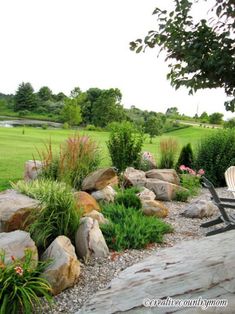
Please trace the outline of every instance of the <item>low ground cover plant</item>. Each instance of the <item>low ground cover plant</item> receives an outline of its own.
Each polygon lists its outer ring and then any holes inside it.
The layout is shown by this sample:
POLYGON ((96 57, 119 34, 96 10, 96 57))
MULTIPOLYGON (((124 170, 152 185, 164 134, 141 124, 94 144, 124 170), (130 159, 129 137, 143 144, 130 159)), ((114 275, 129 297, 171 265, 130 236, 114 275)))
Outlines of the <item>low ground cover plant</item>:
POLYGON ((37 267, 32 257, 32 250, 27 250, 23 261, 15 258, 12 255, 10 264, 5 262, 5 251, 0 251, 0 287, 1 285, 0 294, 0 314, 19 314, 17 313, 32 314, 35 307, 40 308, 41 306, 41 302, 40 297, 43 296, 45 301, 51 304, 52 298, 50 292, 51 292, 51 288, 47 280, 41 277, 40 276, 48 264, 48 262, 38 262, 37 267))
POLYGON ((163 239, 163 236, 165 233, 172 232, 172 227, 168 224, 161 220, 154 217, 148 217, 143 214, 140 210, 136 210, 136 208, 126 207, 122 204, 108 204, 104 205, 102 213, 103 213, 105 217, 109 219, 110 223, 102 225, 101 224, 101 228, 108 246, 109 248, 114 250, 119 251, 126 249, 139 249, 144 247, 150 243, 157 242, 161 243, 163 239))
POLYGON ((20 181, 16 184, 12 184, 13 188, 24 194, 39 200, 41 209, 35 209, 30 215, 28 219, 32 221, 28 227, 30 233, 37 246, 45 248, 59 235, 64 235, 73 240, 74 239, 74 235, 79 225, 80 216, 81 214, 77 208, 71 188, 64 183, 55 181, 45 180, 35 180, 30 182, 20 181))
POLYGON ((136 195, 140 190, 139 188, 133 187, 132 188, 124 189, 119 189, 119 190, 115 198, 115 203, 117 204, 121 204, 125 207, 129 207, 134 208, 137 210, 141 209, 142 205, 141 204, 140 198, 136 195))
POLYGON ((44 178, 61 181, 65 182, 70 185, 74 188, 78 190, 81 188, 82 182, 85 177, 90 173, 96 170, 100 163, 100 152, 98 147, 96 143, 89 136, 76 134, 75 136, 69 138, 60 146, 60 150, 57 154, 52 151, 51 143, 46 144, 44 152, 39 152, 40 157, 44 165, 41 175, 42 178, 44 178))

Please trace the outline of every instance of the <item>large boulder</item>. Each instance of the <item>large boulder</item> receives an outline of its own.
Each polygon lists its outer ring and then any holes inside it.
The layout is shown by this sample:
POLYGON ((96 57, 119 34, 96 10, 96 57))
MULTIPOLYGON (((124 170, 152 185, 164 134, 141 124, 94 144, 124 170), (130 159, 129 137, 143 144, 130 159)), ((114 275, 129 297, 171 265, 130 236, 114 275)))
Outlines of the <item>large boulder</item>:
POLYGON ((109 185, 107 186, 101 190, 95 191, 90 194, 98 201, 111 202, 113 202, 116 194, 117 194, 115 190, 114 190, 112 186, 109 185))
POLYGON ((154 200, 144 200, 146 201, 142 201, 142 209, 141 209, 144 214, 148 216, 155 216, 159 218, 164 218, 168 216, 168 209, 162 202, 154 200))
POLYGON ((78 281, 80 273, 80 264, 75 253, 75 248, 71 243, 70 239, 65 236, 58 236, 50 245, 47 249, 42 256, 42 260, 52 260, 51 264, 50 264, 42 274, 42 278, 43 277, 48 280, 52 288, 52 293, 55 295, 59 293, 65 289, 73 286, 78 281))
POLYGON ((37 179, 38 176, 41 172, 43 167, 43 163, 41 161, 37 160, 29 160, 25 162, 24 173, 24 179, 25 181, 29 181, 37 179))
POLYGON ((146 151, 142 153, 141 160, 141 164, 143 168, 147 170, 148 169, 152 169, 156 168, 156 162, 154 157, 152 153, 146 151))
POLYGON ((13 257, 17 259, 23 259, 25 255, 25 251, 27 250, 31 250, 32 252, 32 258, 37 264, 38 258, 38 253, 37 248, 34 241, 31 238, 29 233, 24 231, 18 230, 17 231, 7 232, 1 232, 0 235, 0 252, 3 250, 5 253, 5 260, 6 262, 10 262, 12 258, 10 257, 13 257))
POLYGON ((156 196, 155 193, 150 190, 146 188, 142 188, 144 189, 137 194, 137 195, 140 199, 142 201, 146 201, 155 200, 156 196))
POLYGON ((109 168, 100 169, 88 175, 84 180, 82 184, 82 190, 84 191, 88 191, 101 190, 107 186, 110 185, 116 185, 118 184, 118 180, 117 173, 115 169, 111 167, 109 168))
POLYGON ((156 179, 153 179, 149 178, 147 179, 146 180, 145 187, 154 192, 157 200, 170 201, 176 198, 176 191, 181 190, 187 190, 182 187, 178 185, 168 182, 156 179))
POLYGON ((39 207, 39 202, 31 198, 19 193, 14 190, 7 190, 0 193, 0 232, 6 232, 13 231, 19 229, 23 229, 26 220, 30 212, 35 209, 39 207))
POLYGON ((102 233, 99 227, 98 221, 93 219, 89 217, 85 217, 80 220, 80 225, 76 233, 75 238, 75 243, 76 251, 78 255, 78 257, 85 259, 83 260, 88 260, 91 256, 96 257, 107 257, 109 253, 109 251, 106 243, 102 233))
POLYGON ((99 211, 101 210, 99 205, 93 196, 92 196, 86 192, 82 191, 80 191, 74 193, 74 196, 78 209, 81 209, 83 213, 88 213, 92 211, 93 210, 99 211))
POLYGON ((178 185, 180 184, 180 180, 178 175, 176 171, 173 169, 153 169, 146 172, 146 177, 148 178, 157 179, 168 182, 178 185))
POLYGON ((235 231, 231 231, 209 237, 188 241, 183 241, 175 246, 163 249, 139 262, 119 273, 105 289, 100 290, 88 300, 76 314, 112 314, 117 313, 140 314, 144 313, 148 314, 152 313, 163 314, 169 313, 186 314, 201 314, 206 313, 211 314, 234 313, 235 305, 235 300, 234 296, 235 292, 235 252, 232 248, 234 244, 235 231), (190 300, 194 302, 194 306, 190 306, 190 300), (220 301, 224 305, 218 307, 220 301), (179 304, 184 301, 186 304, 179 304))
POLYGON ((184 208, 184 212, 181 214, 185 217, 190 218, 199 218, 210 217, 214 215, 218 210, 217 206, 211 201, 201 200, 197 201, 196 201, 188 205, 184 208))
POLYGON ((124 173, 124 185, 128 187, 129 186, 144 187, 146 183, 146 179, 145 172, 141 170, 138 170, 132 167, 127 167, 124 173))

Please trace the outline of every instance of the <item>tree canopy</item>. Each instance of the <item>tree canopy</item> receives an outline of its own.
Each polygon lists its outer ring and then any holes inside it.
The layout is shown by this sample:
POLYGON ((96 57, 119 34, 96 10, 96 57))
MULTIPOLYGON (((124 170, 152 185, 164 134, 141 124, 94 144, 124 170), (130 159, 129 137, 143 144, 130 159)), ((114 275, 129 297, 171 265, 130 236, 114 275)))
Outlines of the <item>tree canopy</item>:
POLYGON ((130 43, 130 49, 138 53, 145 50, 147 47, 152 48, 159 46, 161 51, 166 51, 166 59, 171 61, 169 64, 170 70, 167 76, 173 86, 177 89, 182 86, 186 86, 191 94, 200 89, 209 88, 223 88, 230 99, 224 102, 226 110, 234 112, 235 108, 235 39, 234 35, 235 25, 235 0, 216 0, 210 1, 213 5, 209 11, 207 20, 202 19, 198 22, 191 16, 192 6, 208 0, 174 0, 175 6, 174 10, 170 12, 157 8, 153 12, 157 17, 158 24, 156 30, 151 30, 144 39, 138 39, 130 43))

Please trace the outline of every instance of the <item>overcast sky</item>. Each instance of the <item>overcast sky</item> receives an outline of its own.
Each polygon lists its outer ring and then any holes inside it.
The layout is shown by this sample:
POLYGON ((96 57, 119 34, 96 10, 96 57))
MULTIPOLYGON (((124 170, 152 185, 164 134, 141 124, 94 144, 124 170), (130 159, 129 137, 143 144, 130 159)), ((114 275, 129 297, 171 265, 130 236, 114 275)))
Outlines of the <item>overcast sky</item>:
MULTIPOLYGON (((172 1, 158 0, 6 0, 0 2, 1 17, 0 22, 1 35, 0 70, 0 92, 7 93, 14 93, 21 82, 30 82, 36 91, 43 86, 49 86, 55 94, 61 91, 68 95, 74 87, 78 86, 84 91, 91 87, 108 88, 119 88, 123 96, 123 105, 127 108, 133 105, 142 109, 165 112, 168 107, 177 106, 180 112, 189 115, 194 115, 198 110, 199 114, 205 111, 211 113, 216 111, 225 114, 225 117, 234 117, 233 113, 226 113, 223 103, 226 98, 222 90, 205 90, 189 97, 186 89, 175 91, 166 79, 168 69, 163 57, 157 58, 157 50, 149 50, 144 54, 136 54, 129 50, 129 42, 144 36, 148 30, 154 29, 155 17, 151 15, 155 7, 171 3, 172 1)), ((201 15, 202 10, 194 13, 201 15)))

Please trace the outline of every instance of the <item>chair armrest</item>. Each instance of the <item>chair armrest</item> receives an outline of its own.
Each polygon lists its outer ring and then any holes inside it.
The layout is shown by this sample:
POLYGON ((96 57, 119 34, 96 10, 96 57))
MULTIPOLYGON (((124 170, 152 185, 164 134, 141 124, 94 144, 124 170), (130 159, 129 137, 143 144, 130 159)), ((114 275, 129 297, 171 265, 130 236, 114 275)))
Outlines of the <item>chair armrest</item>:
POLYGON ((222 202, 235 203, 235 198, 230 199, 232 198, 220 198, 220 199, 222 202))

